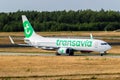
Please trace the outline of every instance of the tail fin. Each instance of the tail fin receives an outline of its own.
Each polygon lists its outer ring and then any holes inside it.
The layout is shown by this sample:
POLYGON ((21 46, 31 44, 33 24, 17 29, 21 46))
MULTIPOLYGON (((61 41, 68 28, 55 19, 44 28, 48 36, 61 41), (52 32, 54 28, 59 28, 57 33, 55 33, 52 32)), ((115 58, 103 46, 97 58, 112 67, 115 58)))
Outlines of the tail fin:
POLYGON ((32 26, 25 15, 22 15, 22 19, 23 23, 24 31, 25 38, 30 38, 34 33, 35 35, 35 32, 33 28, 32 27, 32 26))

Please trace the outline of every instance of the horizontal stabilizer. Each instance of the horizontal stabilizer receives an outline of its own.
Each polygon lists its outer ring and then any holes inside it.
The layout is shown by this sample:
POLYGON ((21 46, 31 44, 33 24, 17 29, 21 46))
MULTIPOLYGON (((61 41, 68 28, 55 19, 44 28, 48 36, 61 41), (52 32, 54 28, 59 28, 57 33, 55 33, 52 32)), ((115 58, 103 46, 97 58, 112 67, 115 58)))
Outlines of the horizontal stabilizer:
POLYGON ((15 43, 11 36, 9 36, 10 41, 12 44, 16 44, 15 43))

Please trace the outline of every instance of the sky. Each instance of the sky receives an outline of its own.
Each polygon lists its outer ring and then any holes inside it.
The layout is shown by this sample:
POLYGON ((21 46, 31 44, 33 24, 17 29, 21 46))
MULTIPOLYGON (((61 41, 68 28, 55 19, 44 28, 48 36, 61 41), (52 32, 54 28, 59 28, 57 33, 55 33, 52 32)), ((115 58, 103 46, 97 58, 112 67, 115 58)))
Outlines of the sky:
POLYGON ((103 9, 108 10, 120 11, 120 0, 0 0, 0 12, 15 12, 19 10, 22 11, 30 10, 31 11, 41 11, 39 12, 44 11, 56 11, 60 10, 58 11, 65 10, 84 10, 88 9, 95 10, 99 10, 103 9))

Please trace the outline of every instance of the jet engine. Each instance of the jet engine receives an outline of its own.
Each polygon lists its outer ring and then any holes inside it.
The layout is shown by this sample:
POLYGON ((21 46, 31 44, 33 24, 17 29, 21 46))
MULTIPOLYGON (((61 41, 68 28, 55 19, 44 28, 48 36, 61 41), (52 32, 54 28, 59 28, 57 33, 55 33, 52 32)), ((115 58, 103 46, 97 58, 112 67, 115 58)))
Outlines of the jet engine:
POLYGON ((74 50, 70 48, 59 48, 57 51, 56 55, 66 54, 69 55, 74 55, 74 50))

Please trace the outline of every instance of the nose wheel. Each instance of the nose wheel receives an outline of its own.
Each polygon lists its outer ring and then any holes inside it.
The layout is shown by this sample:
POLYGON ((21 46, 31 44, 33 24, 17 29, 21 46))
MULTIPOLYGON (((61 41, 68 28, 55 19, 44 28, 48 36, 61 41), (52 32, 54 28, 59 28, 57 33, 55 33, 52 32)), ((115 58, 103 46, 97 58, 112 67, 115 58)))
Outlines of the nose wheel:
POLYGON ((106 52, 100 52, 101 57, 102 56, 106 54, 108 52, 104 51, 106 52))

